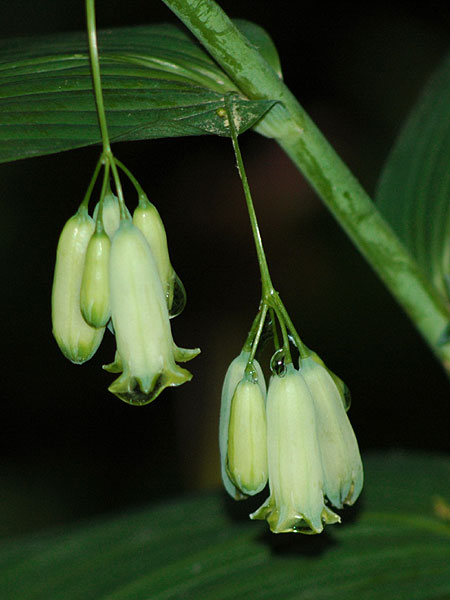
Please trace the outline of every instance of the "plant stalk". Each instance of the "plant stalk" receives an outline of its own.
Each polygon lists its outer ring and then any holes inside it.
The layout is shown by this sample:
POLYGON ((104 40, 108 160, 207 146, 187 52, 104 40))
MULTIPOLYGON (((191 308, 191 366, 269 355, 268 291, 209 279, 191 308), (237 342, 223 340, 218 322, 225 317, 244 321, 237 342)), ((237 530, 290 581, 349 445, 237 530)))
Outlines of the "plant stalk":
POLYGON ((417 264, 379 212, 362 187, 311 120, 279 76, 256 49, 240 32, 214 0, 162 0, 192 32, 235 83, 244 95, 251 99, 269 99, 279 101, 260 122, 255 130, 276 140, 307 179, 360 251, 412 320, 446 370, 450 374, 450 342, 441 343, 450 322, 450 313, 442 298, 424 276, 417 264))

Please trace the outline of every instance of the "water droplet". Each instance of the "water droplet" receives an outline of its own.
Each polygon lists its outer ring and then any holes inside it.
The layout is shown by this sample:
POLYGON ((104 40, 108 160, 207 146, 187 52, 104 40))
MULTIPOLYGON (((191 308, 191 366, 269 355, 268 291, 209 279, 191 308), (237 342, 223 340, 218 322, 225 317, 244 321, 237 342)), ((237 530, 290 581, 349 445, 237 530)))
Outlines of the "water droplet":
POLYGON ((275 352, 271 358, 270 363, 270 368, 273 374, 279 376, 284 376, 286 372, 285 357, 285 353, 282 347, 275 352))
POLYGON ((258 374, 253 362, 246 366, 245 373, 246 378, 254 383, 258 383, 258 374))
POLYGON ((169 315, 171 319, 179 315, 184 309, 186 305, 186 292, 183 284, 175 272, 174 271, 173 279, 172 298, 169 304, 169 315))

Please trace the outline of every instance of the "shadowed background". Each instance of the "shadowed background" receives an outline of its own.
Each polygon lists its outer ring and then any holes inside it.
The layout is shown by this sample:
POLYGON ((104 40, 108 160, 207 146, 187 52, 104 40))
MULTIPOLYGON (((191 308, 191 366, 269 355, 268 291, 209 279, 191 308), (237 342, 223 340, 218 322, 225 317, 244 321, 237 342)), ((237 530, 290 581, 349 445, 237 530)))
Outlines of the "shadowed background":
MULTIPOLYGON (((0 165, 2 187, 0 248, 2 252, 1 336, 2 340, 2 432, 0 446, 0 535, 22 532, 133 506, 185 491, 220 486, 217 435, 220 390, 227 365, 239 352, 259 303, 259 275, 244 201, 230 140, 204 137, 116 144, 113 151, 131 169, 160 211, 166 226, 172 261, 188 292, 186 312, 172 322, 175 341, 183 347, 201 346, 203 354, 188 365, 195 379, 180 388, 166 391, 155 403, 142 408, 128 406, 106 391, 113 378, 100 367, 113 359, 113 338, 108 334, 94 359, 82 366, 74 366, 63 357, 51 335, 50 298, 56 244, 62 227, 81 201, 98 157, 98 147, 0 165)), ((303 338, 351 388, 354 403, 349 413, 363 451, 391 448, 440 452, 447 450, 448 382, 418 334, 277 144, 249 132, 240 139, 273 280, 303 338)), ((439 1, 420 8, 397 2, 345 9, 304 2, 288 13, 278 3, 225 0, 221 4, 229 15, 253 20, 270 32, 280 53, 285 81, 371 195, 389 149, 420 89, 448 48, 449 13, 439 1)), ((1 37, 21 36, 84 29, 84 3, 80 0, 54 1, 20 0, 0 7, 1 37)), ((97 1, 98 28, 176 20, 163 3, 97 1)), ((135 196, 129 187, 128 206, 134 208, 135 196)))

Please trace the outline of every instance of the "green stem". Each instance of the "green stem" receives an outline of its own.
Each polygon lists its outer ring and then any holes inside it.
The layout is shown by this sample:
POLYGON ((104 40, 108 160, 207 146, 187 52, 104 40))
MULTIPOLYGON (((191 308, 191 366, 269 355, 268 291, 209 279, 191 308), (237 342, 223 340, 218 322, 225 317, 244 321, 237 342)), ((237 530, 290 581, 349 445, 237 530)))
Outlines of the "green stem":
POLYGON ((242 183, 245 197, 257 254, 261 277, 262 289, 263 297, 269 293, 273 288, 270 276, 261 236, 248 182, 238 142, 238 137, 234 121, 233 114, 232 96, 228 95, 225 98, 225 105, 230 132, 237 163, 238 170, 242 183))
POLYGON ((104 154, 110 154, 111 151, 105 113, 102 88, 101 81, 97 39, 95 13, 95 0, 86 0, 86 10, 87 28, 92 78, 98 118, 102 141, 104 154))
POLYGON ((450 321, 450 312, 441 297, 424 276, 415 261, 383 218, 361 186, 324 137, 277 74, 257 50, 239 31, 214 0, 163 0, 199 40, 244 94, 251 99, 270 99, 279 101, 261 121, 256 130, 275 139, 291 158, 317 192, 360 251, 365 257, 409 316, 446 368, 450 371, 450 342, 444 343, 439 342, 450 321))
POLYGON ((93 174, 84 197, 82 204, 87 209, 92 193, 94 187, 98 177, 101 168, 103 163, 102 159, 101 157, 98 161, 93 174))
POLYGON ((116 158, 113 159, 115 163, 127 176, 135 188, 140 200, 148 200, 147 196, 143 189, 137 180, 131 172, 121 161, 116 158))

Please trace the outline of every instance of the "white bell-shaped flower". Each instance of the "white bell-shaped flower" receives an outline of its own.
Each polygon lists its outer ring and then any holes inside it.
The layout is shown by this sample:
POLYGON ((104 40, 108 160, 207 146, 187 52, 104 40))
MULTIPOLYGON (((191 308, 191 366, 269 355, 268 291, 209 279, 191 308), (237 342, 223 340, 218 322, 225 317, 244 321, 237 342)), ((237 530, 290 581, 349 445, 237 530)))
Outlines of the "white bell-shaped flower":
POLYGON ((80 293, 87 249, 95 228, 93 220, 83 205, 66 223, 60 236, 58 243, 52 293, 52 318, 53 334, 62 352, 68 359, 77 364, 81 364, 90 359, 96 351, 102 340, 104 332, 104 327, 93 327, 86 322, 82 315, 80 308, 80 293))
POLYGON ((93 234, 89 242, 87 249, 80 294, 80 303, 81 311, 85 320, 91 325, 97 327, 102 327, 106 325, 110 318, 109 264, 111 240, 102 228, 93 234))
POLYGON ((295 532, 314 534, 322 532, 324 524, 338 523, 341 519, 325 506, 323 488, 323 475, 320 451, 316 428, 316 418, 313 399, 305 380, 292 364, 288 364, 284 374, 272 376, 269 386, 267 398, 267 438, 270 497, 256 512, 249 516, 253 519, 266 519, 274 533, 295 532))
MULTIPOLYGON (((221 461, 221 473, 224 486, 229 495, 237 500, 245 499, 248 495, 243 490, 239 489, 231 479, 228 472, 227 464, 229 437, 230 419, 232 402, 237 386, 244 378, 245 372, 250 356, 250 352, 243 351, 232 361, 227 370, 222 389, 219 428, 219 445, 221 461)), ((266 386, 263 373, 259 364, 256 360, 253 360, 253 365, 255 369, 255 376, 263 398, 266 396, 266 386)))
POLYGON ((303 376, 313 397, 316 415, 317 431, 324 478, 324 492, 331 504, 338 508, 342 508, 344 503, 350 505, 354 503, 360 494, 363 484, 363 469, 357 441, 343 404, 341 392, 327 369, 311 356, 300 361, 300 372, 303 376))
POLYGON ((110 271, 111 315, 117 342, 118 360, 116 359, 117 368, 123 368, 123 373, 108 389, 123 400, 133 404, 145 404, 155 399, 165 387, 179 385, 191 379, 191 373, 175 364, 174 343, 172 337, 166 300, 156 264, 149 246, 142 232, 128 220, 124 220, 113 237, 110 260, 110 271))
POLYGON ((156 263, 171 316, 175 316, 183 310, 185 302, 185 291, 172 266, 169 255, 167 242, 167 238, 164 225, 157 209, 145 196, 141 196, 138 205, 134 211, 133 216, 133 224, 140 229, 150 247, 156 263), (176 302, 177 306, 173 306, 175 292, 181 297, 176 298, 176 302))
POLYGON ((267 462, 266 420, 265 407, 265 396, 258 382, 244 377, 238 384, 232 398, 228 434, 227 463, 227 471, 230 478, 237 488, 245 495, 254 495, 260 492, 266 486, 268 469, 267 462))

